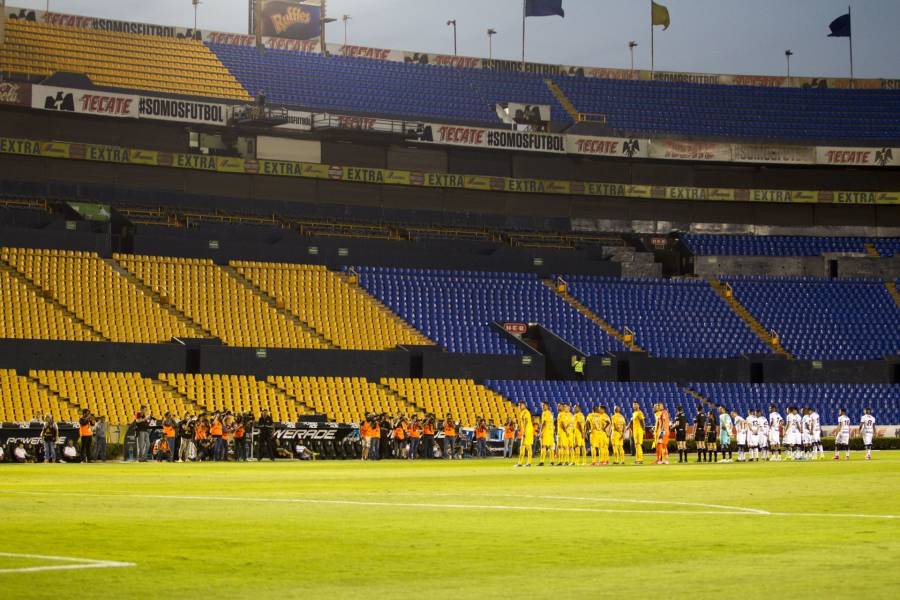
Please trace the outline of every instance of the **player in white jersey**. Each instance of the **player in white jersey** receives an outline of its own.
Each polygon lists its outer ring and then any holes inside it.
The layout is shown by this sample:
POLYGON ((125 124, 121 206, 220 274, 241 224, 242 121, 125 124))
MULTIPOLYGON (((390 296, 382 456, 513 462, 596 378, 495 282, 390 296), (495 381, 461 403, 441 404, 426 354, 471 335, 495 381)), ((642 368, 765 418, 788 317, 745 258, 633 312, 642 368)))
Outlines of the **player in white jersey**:
POLYGON ((835 431, 835 449, 834 460, 840 460, 839 454, 842 447, 845 451, 845 456, 846 460, 850 460, 850 445, 851 423, 845 409, 841 407, 838 419, 838 426, 835 431))
POLYGON ((736 411, 732 411, 732 418, 736 434, 738 454, 738 462, 744 462, 747 448, 747 433, 748 427, 747 422, 742 416, 738 415, 736 411))
POLYGON ((824 458, 824 450, 821 439, 821 427, 820 416, 816 410, 810 407, 810 417, 812 424, 812 428, 813 446, 812 450, 814 458, 824 458))
POLYGON ((777 453, 773 460, 779 461, 782 459, 781 438, 781 430, 784 420, 778 411, 776 405, 769 405, 770 412, 768 420, 769 430, 768 428, 769 442, 769 446, 772 452, 777 453))
POLYGON ((770 459, 768 443, 768 432, 769 428, 768 421, 763 415, 763 411, 757 410, 756 412, 759 429, 758 437, 759 451, 761 455, 761 459, 768 462, 770 459))
POLYGON ((746 418, 747 428, 748 461, 759 461, 759 425, 755 411, 749 410, 747 420, 746 418))
POLYGON ((811 452, 813 447, 812 422, 810 416, 810 408, 803 408, 802 411, 803 414, 801 420, 801 438, 803 449, 803 457, 808 460, 812 458, 811 452))
POLYGON ((802 435, 801 431, 802 425, 802 418, 798 413, 796 407, 789 407, 787 418, 786 416, 784 443, 788 448, 789 456, 794 460, 800 459, 800 451, 802 444, 802 435))
POLYGON ((866 452, 866 460, 871 460, 871 455, 873 443, 875 435, 875 419, 872 414, 872 408, 866 407, 859 426, 860 432, 866 452))

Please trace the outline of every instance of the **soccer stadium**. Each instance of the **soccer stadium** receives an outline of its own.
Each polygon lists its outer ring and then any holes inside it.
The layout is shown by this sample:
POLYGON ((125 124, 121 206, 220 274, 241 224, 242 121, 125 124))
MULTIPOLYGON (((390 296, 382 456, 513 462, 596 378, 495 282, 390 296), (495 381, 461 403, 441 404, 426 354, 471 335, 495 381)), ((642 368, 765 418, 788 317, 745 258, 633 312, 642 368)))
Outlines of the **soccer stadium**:
POLYGON ((0 535, 0 598, 284 597, 603 597, 624 594, 703 598, 896 597, 900 588, 900 121, 900 52, 894 39, 900 11, 892 2, 677 0, 514 0, 442 2, 398 0, 162 0, 148 3, 0 0, 0 535), (757 3, 757 20, 794 36, 742 48, 757 3), (698 56, 731 26, 738 52, 698 56), (620 24, 591 35, 590 23, 603 19, 620 24))

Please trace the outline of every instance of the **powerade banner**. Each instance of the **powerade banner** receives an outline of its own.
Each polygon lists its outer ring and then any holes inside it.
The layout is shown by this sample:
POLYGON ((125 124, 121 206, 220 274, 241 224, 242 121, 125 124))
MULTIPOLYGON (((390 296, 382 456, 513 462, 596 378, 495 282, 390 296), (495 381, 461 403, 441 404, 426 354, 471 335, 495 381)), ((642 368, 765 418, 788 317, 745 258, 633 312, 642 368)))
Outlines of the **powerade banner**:
POLYGON ((638 185, 596 182, 526 179, 472 175, 462 175, 341 166, 280 160, 259 160, 165 152, 104 145, 0 137, 0 154, 91 161, 120 164, 145 165, 223 173, 302 178, 388 185, 562 195, 572 195, 637 199, 646 198, 681 201, 847 204, 900 205, 900 191, 880 192, 845 191, 797 191, 638 185))
POLYGON ((223 104, 177 99, 152 97, 87 90, 82 90, 40 85, 32 86, 31 107, 37 109, 121 118, 139 118, 214 125, 227 125, 227 106, 223 104))
MULTIPOLYGON (((15 445, 21 442, 27 446, 32 445, 38 445, 42 444, 41 434, 42 428, 42 424, 38 422, 24 423, 18 423, 4 422, 0 424, 0 446, 6 447, 11 443, 15 445)), ((67 440, 71 439, 77 443, 79 439, 77 426, 73 423, 57 423, 59 436, 57 442, 58 445, 65 445, 67 440)))
POLYGON ((318 38, 321 32, 321 21, 322 15, 321 4, 320 0, 255 0, 261 3, 261 7, 259 11, 261 36, 284 38, 299 40, 308 40, 318 38))
POLYGON ((354 425, 326 422, 299 422, 295 424, 276 424, 272 433, 276 440, 288 442, 322 441, 331 441, 340 442, 349 437, 358 437, 358 427, 354 425))
POLYGON ((411 133, 412 139, 419 142, 480 148, 565 154, 566 150, 565 136, 558 134, 502 130, 428 123, 419 123, 411 133))

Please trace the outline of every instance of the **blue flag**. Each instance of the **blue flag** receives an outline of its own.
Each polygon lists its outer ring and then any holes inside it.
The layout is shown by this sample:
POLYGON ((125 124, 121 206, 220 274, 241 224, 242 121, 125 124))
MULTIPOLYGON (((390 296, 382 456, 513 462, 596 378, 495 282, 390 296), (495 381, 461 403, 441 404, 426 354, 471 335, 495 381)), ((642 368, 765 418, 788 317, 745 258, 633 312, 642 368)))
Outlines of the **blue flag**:
POLYGON ((849 13, 839 17, 830 23, 830 28, 831 32, 828 37, 851 37, 851 15, 849 13))
POLYGON ((565 14, 562 4, 562 0, 526 0, 525 9, 525 13, 526 17, 536 17, 553 16, 557 15, 564 18, 565 14))

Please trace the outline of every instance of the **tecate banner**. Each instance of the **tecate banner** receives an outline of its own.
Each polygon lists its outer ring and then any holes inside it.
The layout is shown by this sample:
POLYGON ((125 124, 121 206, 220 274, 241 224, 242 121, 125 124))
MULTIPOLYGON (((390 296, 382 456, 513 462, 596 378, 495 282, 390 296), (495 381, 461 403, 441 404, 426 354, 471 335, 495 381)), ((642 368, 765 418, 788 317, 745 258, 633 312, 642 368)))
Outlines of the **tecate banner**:
POLYGON ((222 104, 167 98, 151 97, 39 85, 34 85, 32 91, 31 108, 121 118, 138 118, 223 126, 227 124, 227 106, 222 104))
POLYGON ((900 149, 886 147, 878 148, 817 147, 816 152, 816 163, 823 165, 852 166, 873 166, 877 167, 900 166, 900 149))
POLYGON ((565 136, 557 134, 489 129, 428 123, 420 123, 409 132, 413 140, 420 142, 490 149, 539 152, 564 154, 566 150, 565 136))
POLYGON ((566 146, 569 154, 611 157, 632 158, 648 158, 650 139, 626 138, 612 138, 574 135, 566 135, 566 146))

